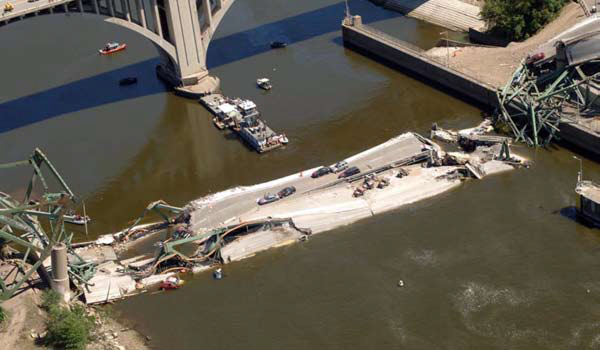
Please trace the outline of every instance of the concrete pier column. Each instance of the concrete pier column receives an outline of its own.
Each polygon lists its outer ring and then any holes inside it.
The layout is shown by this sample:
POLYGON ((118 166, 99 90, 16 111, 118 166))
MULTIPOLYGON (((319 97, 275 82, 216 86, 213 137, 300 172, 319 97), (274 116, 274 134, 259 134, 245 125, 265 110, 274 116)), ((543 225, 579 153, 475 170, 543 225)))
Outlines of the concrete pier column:
POLYGON ((51 288, 60 295, 65 302, 70 301, 70 292, 69 279, 67 269, 67 246, 63 243, 58 243, 52 248, 51 255, 52 277, 52 284, 51 288))
POLYGON ((141 24, 144 28, 147 28, 147 24, 146 21, 144 8, 143 1, 139 0, 135 0, 136 2, 136 6, 138 10, 138 14, 141 24))
POLYGON ((111 17, 115 17, 115 12, 114 7, 113 0, 107 0, 109 11, 111 17))
POLYGON ((53 7, 50 7, 49 9, 49 13, 52 14, 53 14, 54 10, 53 11, 53 7))
POLYGON ((64 3, 63 5, 65 13, 69 13, 68 4, 69 3, 64 3))
POLYGON ((122 6, 125 12, 126 18, 128 22, 131 22, 131 12, 130 7, 129 0, 122 0, 122 6))
POLYGON ((151 0, 152 10, 152 11, 154 18, 154 22, 156 26, 156 34, 160 36, 161 38, 163 37, 162 26, 160 20, 158 5, 156 0, 151 0))
POLYGON ((94 12, 97 14, 99 14, 99 9, 98 0, 92 0, 92 1, 94 8, 94 12))
POLYGON ((211 7, 210 0, 203 0, 203 9, 205 21, 206 21, 205 25, 210 31, 210 29, 212 26, 212 11, 211 7))
POLYGON ((80 13, 83 13, 84 12, 82 0, 77 0, 77 2, 78 8, 80 13))

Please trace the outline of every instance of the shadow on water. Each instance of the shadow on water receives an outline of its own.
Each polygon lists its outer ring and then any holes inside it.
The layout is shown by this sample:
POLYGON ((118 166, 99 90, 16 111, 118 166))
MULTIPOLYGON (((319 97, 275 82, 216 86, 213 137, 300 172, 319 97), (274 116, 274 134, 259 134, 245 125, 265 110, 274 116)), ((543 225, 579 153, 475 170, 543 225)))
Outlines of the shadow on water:
MULTIPOLYGON (((16 99, 0 104, 0 133, 5 132, 37 122, 74 112, 103 105, 165 92, 166 88, 154 75, 155 66, 159 63, 157 57, 117 69, 16 99), (140 83, 133 86, 120 87, 117 81, 126 76, 140 76, 140 83)), ((345 11, 344 1, 324 7, 213 40, 210 45, 206 64, 211 69, 269 51, 270 40, 285 40, 289 45, 338 30, 345 11), (255 38, 269 38, 257 44, 255 38)), ((388 19, 401 16, 397 13, 379 8, 364 0, 350 0, 349 5, 353 12, 360 13, 366 23, 388 19)))
POLYGON ((556 214, 558 214, 563 217, 586 227, 587 228, 591 229, 595 228, 595 225, 594 225, 580 216, 578 213, 577 207, 573 206, 568 206, 554 212, 556 214))
POLYGON ((148 75, 149 70, 153 72, 159 60, 154 58, 114 70, 26 96, 0 104, 0 132, 4 132, 61 115, 116 102, 159 93, 166 91, 165 85, 155 77, 148 75), (138 84, 127 86, 119 86, 119 80, 127 76, 140 76, 138 84))
MULTIPOLYGON (((324 34, 339 31, 344 14, 346 10, 344 1, 270 23, 269 23, 244 31, 236 33, 211 41, 207 58, 207 67, 210 69, 266 52, 270 50, 270 42, 275 40, 284 41, 290 44, 301 42, 324 34)), ((398 13, 377 7, 367 1, 361 0, 352 0, 348 1, 352 13, 361 14, 364 23, 370 23, 402 16, 398 13)))

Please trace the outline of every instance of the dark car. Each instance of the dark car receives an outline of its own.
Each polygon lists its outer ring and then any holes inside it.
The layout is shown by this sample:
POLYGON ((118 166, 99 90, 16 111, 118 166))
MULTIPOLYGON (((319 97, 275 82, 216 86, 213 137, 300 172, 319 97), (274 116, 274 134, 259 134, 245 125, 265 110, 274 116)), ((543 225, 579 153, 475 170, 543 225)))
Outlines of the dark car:
POLYGON ((274 49, 281 48, 285 48, 287 45, 287 43, 282 41, 273 41, 272 43, 271 41, 270 47, 274 49))
POLYGON ((280 199, 278 195, 276 194, 272 194, 266 193, 263 198, 258 199, 257 203, 260 205, 262 205, 270 203, 276 201, 280 199))
POLYGON ((338 175, 338 178, 344 178, 360 173, 360 169, 358 167, 354 166, 347 169, 338 175))
POLYGON ((311 176, 313 178, 317 178, 327 174, 331 173, 332 171, 330 167, 325 166, 323 167, 322 167, 313 172, 311 176))
POLYGON ((291 195, 295 193, 296 192, 296 188, 293 186, 288 186, 290 187, 286 187, 277 193, 277 194, 279 198, 283 198, 291 195))

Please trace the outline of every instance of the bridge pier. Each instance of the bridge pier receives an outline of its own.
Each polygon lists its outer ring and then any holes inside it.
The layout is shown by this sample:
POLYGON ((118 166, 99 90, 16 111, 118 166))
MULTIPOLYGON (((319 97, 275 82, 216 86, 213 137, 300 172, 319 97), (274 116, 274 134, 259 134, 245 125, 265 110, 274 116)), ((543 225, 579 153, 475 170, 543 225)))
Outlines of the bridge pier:
POLYGON ((209 75, 206 65, 206 54, 210 41, 220 22, 235 0, 132 0, 64 0, 49 0, 41 6, 35 0, 26 2, 26 7, 10 13, 0 20, 7 24, 12 19, 35 16, 46 13, 59 13, 80 12, 82 17, 91 14, 105 16, 104 21, 116 24, 134 31, 146 37, 158 47, 164 62, 156 70, 158 76, 175 89, 176 94, 195 98, 205 94, 219 91, 219 79, 209 75))
POLYGON ((180 96, 194 99, 210 93, 218 92, 220 88, 220 81, 218 77, 210 76, 206 70, 196 75, 187 77, 182 79, 177 76, 174 72, 171 64, 161 63, 156 69, 157 76, 173 89, 176 94, 180 96))

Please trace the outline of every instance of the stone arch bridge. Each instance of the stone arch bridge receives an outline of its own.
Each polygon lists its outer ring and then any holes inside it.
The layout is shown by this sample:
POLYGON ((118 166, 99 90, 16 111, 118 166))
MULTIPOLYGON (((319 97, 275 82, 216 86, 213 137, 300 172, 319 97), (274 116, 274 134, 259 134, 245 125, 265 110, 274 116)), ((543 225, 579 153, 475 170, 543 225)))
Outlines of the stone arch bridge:
POLYGON ((79 13, 84 16, 93 15, 104 17, 104 21, 116 24, 137 32, 153 42, 161 51, 162 62, 157 68, 158 75, 176 89, 180 94, 192 97, 217 90, 219 86, 218 78, 210 76, 206 67, 206 54, 211 38, 222 19, 235 0, 0 0, 0 25, 4 25, 17 21, 44 14, 63 13, 79 13))

